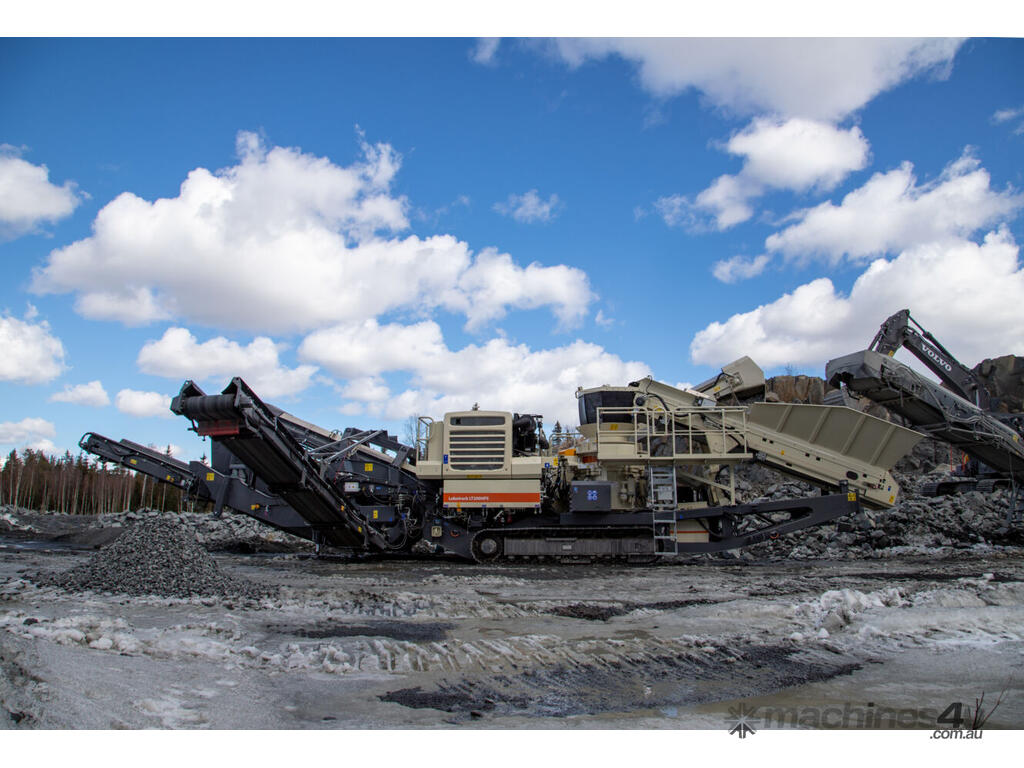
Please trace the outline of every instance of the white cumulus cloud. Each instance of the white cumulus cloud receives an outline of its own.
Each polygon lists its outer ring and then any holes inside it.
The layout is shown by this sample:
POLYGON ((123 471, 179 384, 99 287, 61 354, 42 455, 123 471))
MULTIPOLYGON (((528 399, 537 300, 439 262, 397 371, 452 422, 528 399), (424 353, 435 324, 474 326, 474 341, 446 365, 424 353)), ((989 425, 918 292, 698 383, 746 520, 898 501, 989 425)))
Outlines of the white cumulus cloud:
POLYGON ((712 323, 696 334, 690 346, 692 362, 717 366, 746 354, 765 367, 793 364, 822 370, 826 360, 866 348, 883 320, 900 309, 909 308, 916 318, 945 344, 963 363, 972 366, 984 358, 1008 354, 1024 354, 1024 272, 1019 261, 1019 248, 1006 228, 988 234, 980 244, 964 240, 954 242, 922 244, 907 250, 892 259, 879 258, 871 262, 846 296, 827 278, 818 278, 752 311, 736 314, 725 321, 712 323))
POLYGON ((63 391, 55 393, 48 399, 52 402, 62 402, 95 407, 102 407, 110 404, 109 397, 100 380, 95 380, 84 384, 74 385, 66 385, 63 391))
POLYGON ((638 65, 642 87, 657 97, 669 97, 696 88, 714 105, 741 114, 770 114, 836 122, 861 108, 873 98, 911 78, 927 73, 946 74, 962 41, 953 39, 861 38, 770 38, 667 38, 589 39, 559 39, 552 43, 557 54, 571 66, 615 55, 638 65))
POLYGON ((483 408, 544 414, 549 425, 557 419, 564 424, 577 424, 575 388, 607 384, 624 384, 648 374, 650 369, 641 362, 625 361, 597 345, 580 341, 552 349, 537 350, 499 338, 453 351, 445 343, 440 327, 431 320, 411 326, 364 324, 325 330, 309 335, 300 346, 300 356, 350 380, 342 394, 350 400, 342 407, 347 414, 359 413, 358 404, 363 403, 363 412, 389 419, 401 419, 413 414, 440 416, 446 411, 468 409, 476 402, 483 408), (382 374, 404 372, 410 377, 408 387, 394 394, 382 379, 382 374))
POLYGON ((552 305, 561 327, 566 328, 576 325, 586 314, 588 305, 594 297, 585 274, 577 268, 561 265, 546 267, 534 262, 522 268, 507 254, 500 253, 494 249, 484 249, 470 268, 460 276, 457 286, 457 293, 449 298, 451 308, 461 311, 467 316, 467 328, 478 328, 505 315, 507 306, 528 310, 552 305))
POLYGON ((56 429, 54 424, 42 418, 27 417, 17 422, 0 422, 0 445, 14 445, 28 447, 36 450, 53 451, 53 443, 48 439, 56 436, 56 429))
POLYGON ((761 254, 752 258, 741 256, 734 256, 728 259, 717 261, 712 268, 712 272, 715 278, 725 283, 732 283, 760 275, 771 261, 771 257, 765 254, 761 254))
POLYGON ((52 223, 69 216, 81 201, 81 197, 74 182, 68 181, 59 186, 49 181, 49 171, 46 165, 34 165, 20 158, 17 149, 9 145, 0 145, 0 234, 15 236, 32 231, 44 222, 52 223))
POLYGON ((171 400, 170 396, 150 391, 140 391, 128 389, 122 389, 116 394, 115 402, 117 409, 124 413, 137 417, 149 417, 172 418, 173 414, 169 410, 171 400))
POLYGON ((41 293, 76 293, 76 311, 89 318, 116 320, 132 326, 174 317, 211 326, 261 332, 304 331, 395 311, 424 313, 436 308, 466 313, 469 325, 500 315, 509 308, 549 306, 563 325, 574 325, 583 319, 592 294, 583 271, 562 266, 521 268, 505 256, 512 269, 501 271, 502 280, 534 284, 538 272, 544 279, 546 300, 514 286, 484 286, 492 294, 508 296, 509 305, 485 307, 467 287, 479 288, 483 273, 490 273, 493 259, 474 256, 468 245, 447 234, 424 238, 398 234, 408 227, 407 200, 390 192, 401 158, 388 144, 362 144, 362 158, 347 168, 293 148, 267 147, 252 133, 238 135, 239 163, 216 173, 200 167, 188 174, 177 197, 148 201, 126 191, 98 212, 91 236, 54 251, 33 277, 32 290, 41 293))
POLYGON ((145 373, 176 379, 208 380, 214 377, 230 378, 239 375, 263 396, 270 398, 295 394, 309 387, 318 368, 308 365, 289 368, 280 365, 279 346, 267 337, 259 336, 245 346, 221 336, 200 343, 188 329, 174 326, 166 330, 160 339, 147 341, 140 351, 137 360, 139 368, 145 373))
POLYGON ((752 182, 775 188, 803 191, 811 188, 832 189, 845 178, 848 173, 864 168, 868 161, 869 145, 858 126, 843 129, 823 122, 797 118, 782 120, 759 118, 728 140, 725 147, 730 153, 745 158, 745 164, 740 175, 752 182))
POLYGON ((506 201, 495 203, 492 209, 503 215, 510 216, 521 223, 549 222, 556 216, 560 203, 557 193, 550 195, 547 200, 541 198, 536 189, 532 189, 522 194, 510 194, 506 201))
POLYGON ((386 371, 407 370, 409 366, 435 359, 447 351, 439 324, 431 320, 411 325, 396 323, 380 324, 373 318, 359 323, 333 327, 316 331, 305 338, 298 349, 299 358, 316 362, 342 378, 374 377, 386 371))
POLYGON ((1009 189, 1000 192, 991 188, 989 175, 969 149, 957 160, 949 164, 939 178, 919 185, 910 162, 888 172, 874 174, 864 185, 846 195, 839 205, 827 202, 795 214, 796 223, 766 238, 766 249, 790 260, 804 260, 818 256, 836 264, 845 257, 855 261, 886 253, 897 252, 927 242, 953 243, 1016 212, 1024 202, 1024 198, 1009 189))
POLYGON ((50 381, 60 375, 65 369, 64 360, 65 351, 62 342, 52 334, 47 322, 35 323, 23 321, 12 317, 0 316, 0 380, 28 384, 36 384, 50 381))
POLYGON ((713 227, 719 230, 724 230, 750 219, 755 212, 749 201, 759 193, 759 189, 737 176, 727 174, 718 177, 691 202, 688 197, 677 195, 659 199, 655 204, 667 224, 686 227, 694 231, 703 231, 713 227))
POLYGON ((832 189, 850 173, 865 167, 869 156, 869 144, 858 127, 843 129, 823 122, 797 118, 785 120, 758 118, 728 140, 723 149, 744 159, 744 166, 738 174, 720 176, 691 203, 688 198, 677 195, 660 199, 656 204, 666 223, 700 229, 708 226, 703 220, 710 216, 716 229, 723 230, 750 219, 755 211, 749 202, 772 189, 785 189, 800 192, 832 189))

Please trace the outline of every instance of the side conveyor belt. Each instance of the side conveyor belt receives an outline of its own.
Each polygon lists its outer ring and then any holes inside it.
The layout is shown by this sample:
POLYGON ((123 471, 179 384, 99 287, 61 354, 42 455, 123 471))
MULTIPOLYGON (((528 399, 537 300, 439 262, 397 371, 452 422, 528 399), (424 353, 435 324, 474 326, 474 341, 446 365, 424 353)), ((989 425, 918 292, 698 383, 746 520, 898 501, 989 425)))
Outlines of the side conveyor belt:
POLYGON ((184 491, 195 493, 201 501, 211 500, 202 484, 195 483, 195 478, 188 464, 158 451, 127 440, 116 441, 96 433, 86 433, 80 440, 79 445, 82 449, 102 459, 142 473, 160 482, 167 483, 184 491))
POLYGON ((226 508, 253 518, 262 523, 305 539, 313 539, 312 530, 306 522, 280 499, 215 470, 201 462, 193 461, 188 464, 155 450, 127 440, 116 441, 95 433, 86 433, 78 443, 82 449, 106 461, 112 462, 178 488, 194 497, 197 501, 212 503, 216 515, 226 508))
POLYGON ((864 397, 907 419, 918 430, 954 446, 992 468, 1008 474, 1024 476, 1024 445, 1019 434, 997 418, 921 375, 907 366, 889 357, 869 349, 829 361, 826 368, 826 377, 832 386, 846 385, 848 390, 864 397))
POLYGON ((321 476, 319 463, 309 457, 290 429, 278 417, 279 413, 264 404, 242 379, 235 377, 220 395, 207 395, 191 381, 187 381, 172 402, 171 411, 192 420, 199 434, 220 442, 267 484, 271 493, 281 497, 325 542, 341 547, 366 548, 384 548, 385 544, 379 535, 349 510, 342 496, 328 480, 321 476))

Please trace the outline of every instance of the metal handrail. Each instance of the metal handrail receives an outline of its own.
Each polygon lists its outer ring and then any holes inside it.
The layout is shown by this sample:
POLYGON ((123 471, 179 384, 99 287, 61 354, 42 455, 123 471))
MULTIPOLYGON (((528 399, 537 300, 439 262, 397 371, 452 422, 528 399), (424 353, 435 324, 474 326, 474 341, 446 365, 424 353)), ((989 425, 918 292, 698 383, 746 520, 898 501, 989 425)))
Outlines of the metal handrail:
POLYGON ((595 425, 598 451, 601 447, 602 438, 617 445, 630 441, 621 438, 632 435, 638 458, 685 458, 715 455, 709 450, 693 451, 699 442, 707 445, 709 435, 716 435, 725 444, 729 438, 739 443, 746 454, 748 448, 746 418, 747 408, 734 406, 682 407, 669 410, 619 406, 615 407, 598 407, 595 425), (656 456, 650 452, 654 438, 666 438, 669 448, 668 453, 656 456), (676 449, 680 438, 684 438, 688 451, 682 454, 676 449), (614 436, 619 440, 609 441, 614 436), (621 420, 624 415, 629 420, 621 420))

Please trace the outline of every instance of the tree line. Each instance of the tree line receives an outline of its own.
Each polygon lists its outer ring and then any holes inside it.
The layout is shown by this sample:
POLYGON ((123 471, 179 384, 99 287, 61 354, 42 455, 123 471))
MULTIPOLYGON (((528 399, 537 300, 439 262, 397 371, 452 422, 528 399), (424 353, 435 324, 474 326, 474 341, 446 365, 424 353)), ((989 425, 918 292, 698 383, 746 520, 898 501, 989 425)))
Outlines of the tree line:
POLYGON ((81 453, 74 457, 67 451, 62 457, 48 456, 42 451, 25 449, 19 453, 15 449, 9 453, 0 472, 0 504, 36 510, 73 514, 99 514, 116 513, 139 508, 148 508, 166 511, 182 511, 189 503, 187 496, 173 486, 81 453))

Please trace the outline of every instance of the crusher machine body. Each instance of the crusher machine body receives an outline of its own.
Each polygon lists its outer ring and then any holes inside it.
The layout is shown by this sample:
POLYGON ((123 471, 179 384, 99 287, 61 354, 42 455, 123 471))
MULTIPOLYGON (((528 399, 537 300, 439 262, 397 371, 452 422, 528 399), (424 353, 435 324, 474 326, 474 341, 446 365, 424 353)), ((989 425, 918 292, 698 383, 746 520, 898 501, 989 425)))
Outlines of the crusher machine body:
POLYGON ((918 433, 846 407, 762 402, 737 406, 720 405, 728 397, 764 388, 763 371, 744 357, 694 389, 680 389, 648 378, 625 385, 578 389, 579 431, 547 438, 539 415, 477 409, 422 419, 416 446, 404 445, 383 430, 325 430, 264 402, 238 377, 219 394, 208 395, 191 381, 185 382, 170 408, 213 442, 210 464, 180 462, 137 444, 87 433, 80 445, 97 456, 174 484, 220 511, 226 508, 327 547, 359 552, 407 552, 414 547, 482 562, 500 558, 621 558, 637 560, 738 548, 836 520, 865 506, 880 509, 895 504, 899 489, 889 470, 922 437, 918 433), (738 498, 734 469, 751 461, 816 485, 821 495, 743 503, 738 498))

